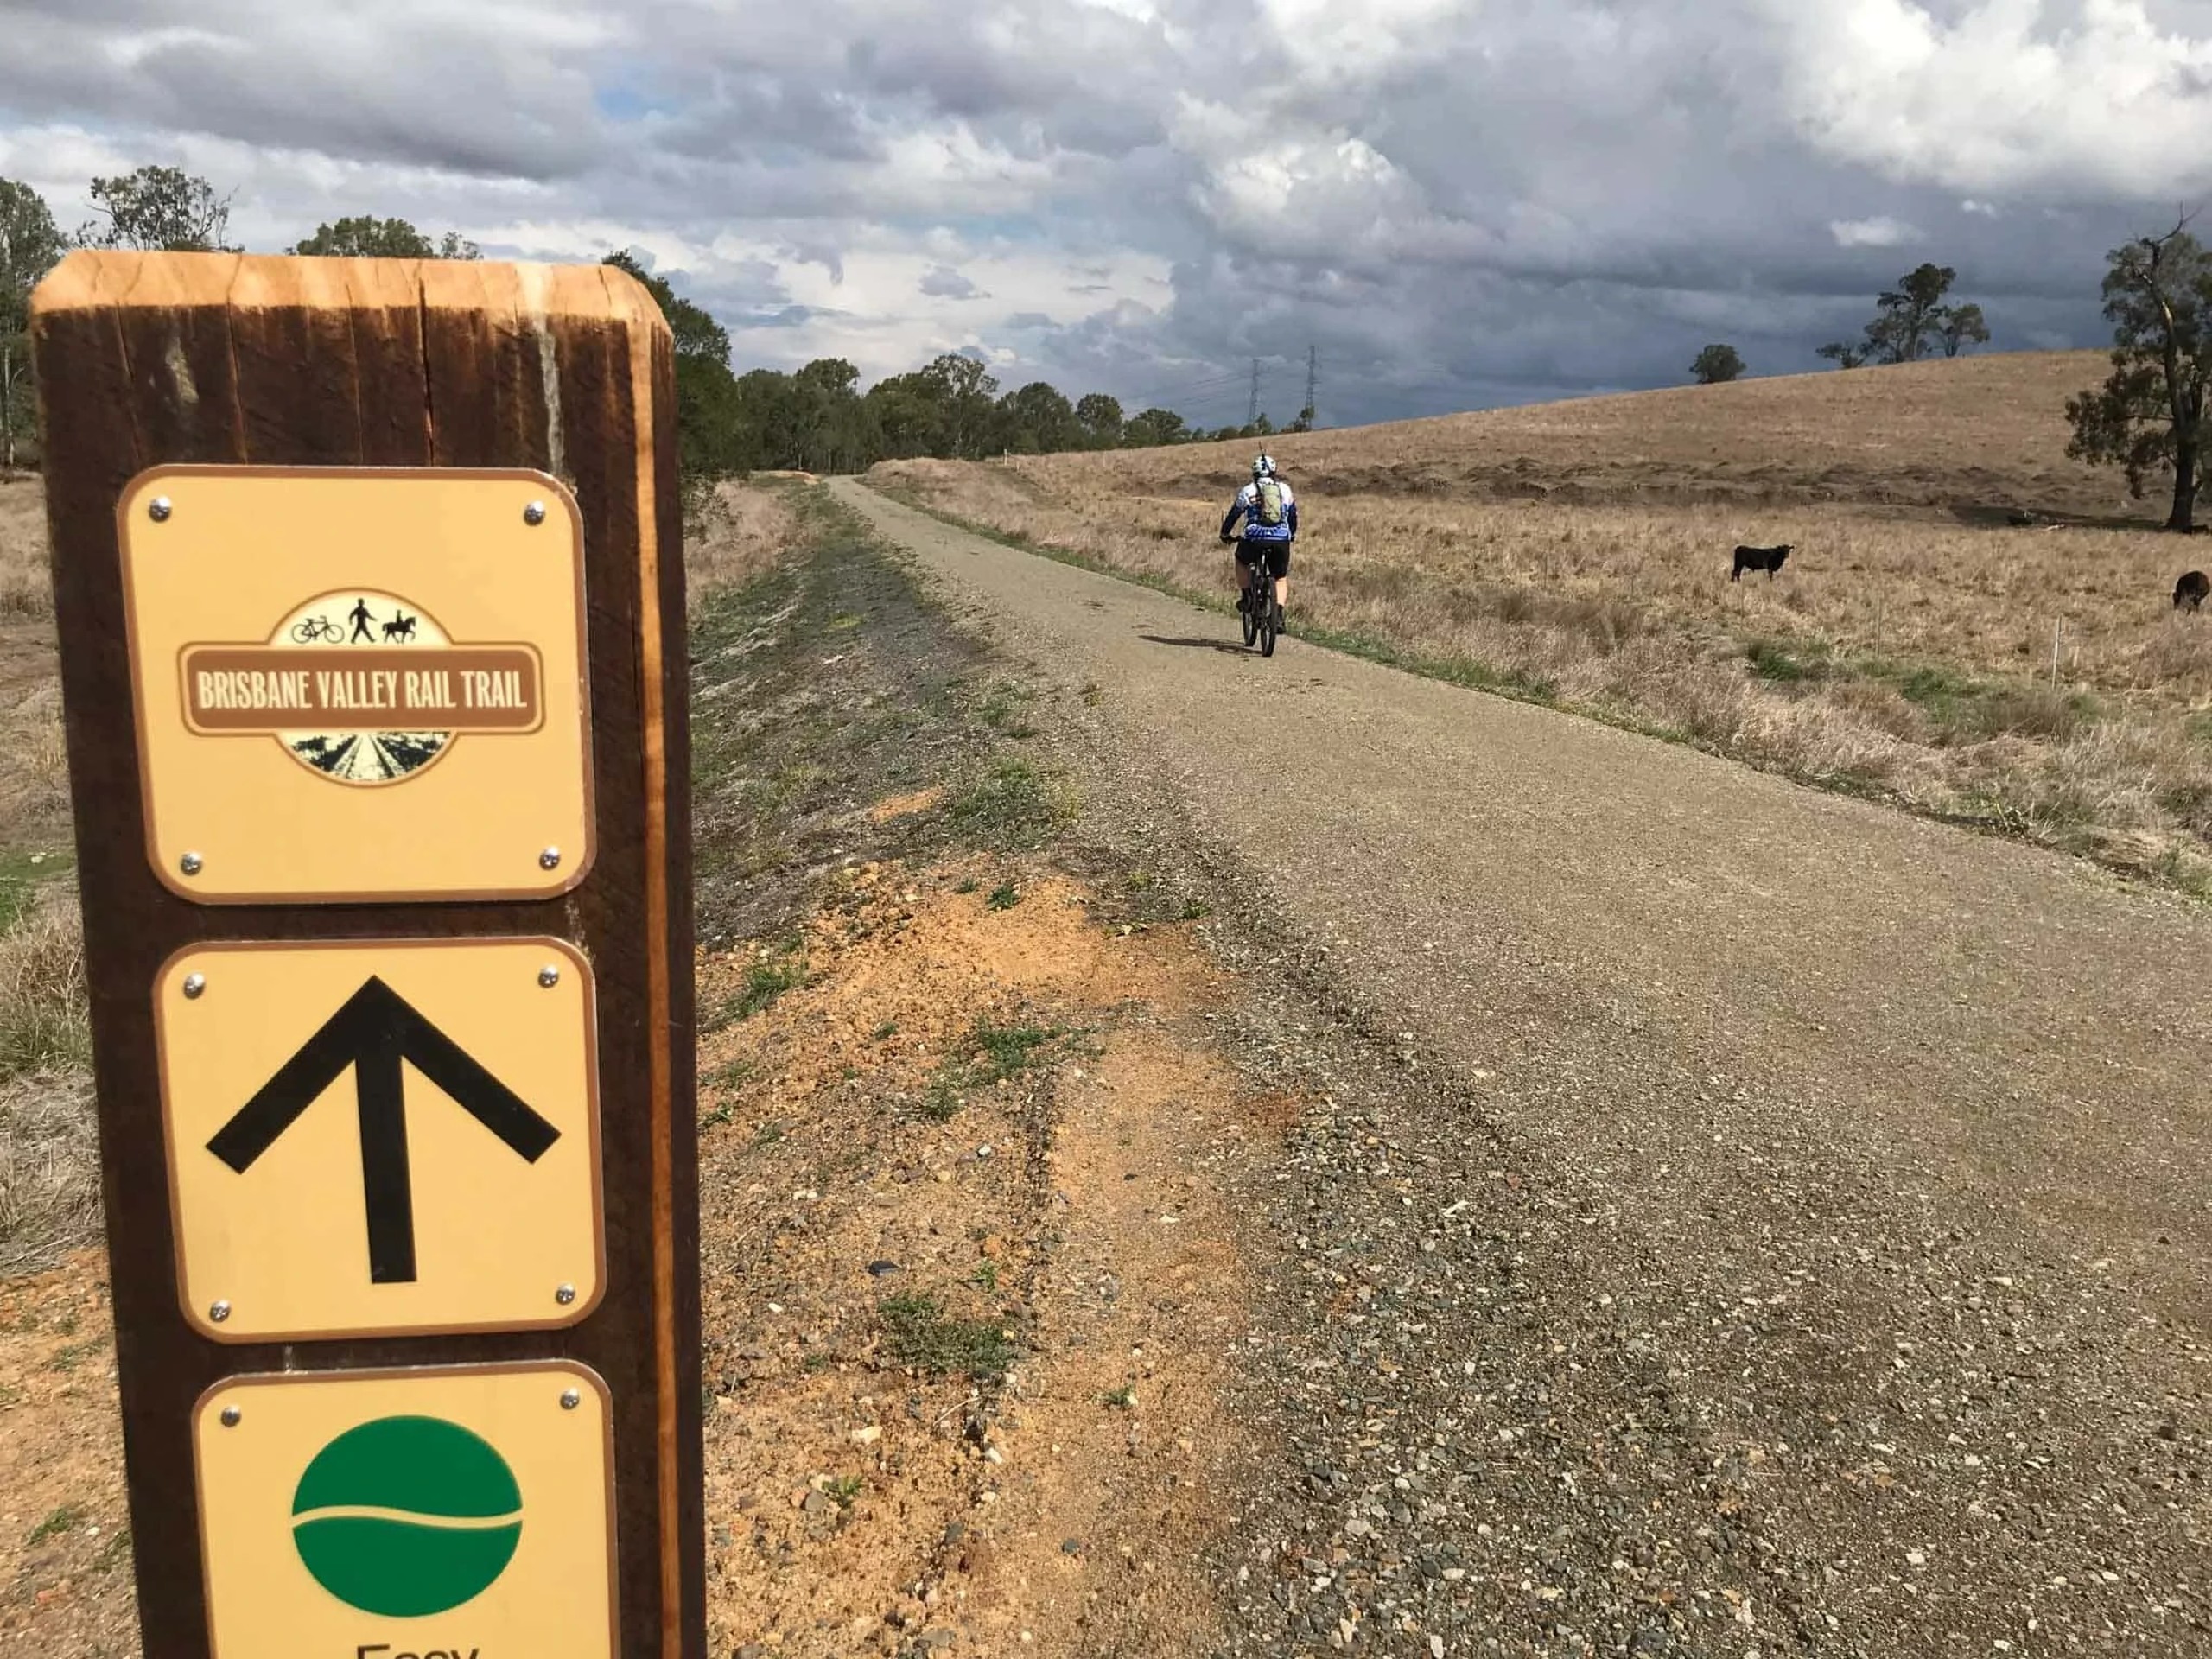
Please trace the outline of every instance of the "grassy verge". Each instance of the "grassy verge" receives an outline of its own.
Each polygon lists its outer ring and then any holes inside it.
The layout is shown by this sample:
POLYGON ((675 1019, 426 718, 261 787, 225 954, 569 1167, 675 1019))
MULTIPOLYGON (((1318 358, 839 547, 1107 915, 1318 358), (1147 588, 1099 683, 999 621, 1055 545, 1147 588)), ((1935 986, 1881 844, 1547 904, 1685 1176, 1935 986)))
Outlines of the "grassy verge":
MULTIPOLYGON (((811 889, 828 871, 868 859, 925 858, 950 847, 1018 853, 1043 847, 1073 811, 1065 784, 1023 746, 1036 736, 1031 690, 1006 678, 982 650, 921 597, 906 571, 824 487, 798 486, 784 493, 791 540, 787 556, 747 582, 702 594, 693 608, 693 781, 700 935, 706 944, 784 937, 815 900, 811 889), (880 803, 906 796, 919 804, 892 817, 874 812, 880 803)), ((761 963, 747 997, 772 997, 793 969, 783 960, 761 963)))
MULTIPOLYGON (((1293 606, 1295 636, 1317 645, 1461 687, 1550 708, 1723 758, 1813 787, 1881 803, 1958 826, 2080 855, 2126 877, 2212 900, 2212 715, 2190 715, 2019 673, 1981 672, 1806 633, 1669 632, 1618 603, 1551 598, 1516 588, 1460 601, 1502 627, 1576 636, 1605 673, 1555 673, 1490 656, 1432 649, 1372 628, 1326 620, 1293 606)), ((910 480, 871 479, 886 494, 947 524, 1033 555, 1134 582, 1226 617, 1235 610, 1228 592, 955 512, 910 480)), ((1363 573, 1413 610, 1432 603, 1420 573, 1398 566, 1363 573)))

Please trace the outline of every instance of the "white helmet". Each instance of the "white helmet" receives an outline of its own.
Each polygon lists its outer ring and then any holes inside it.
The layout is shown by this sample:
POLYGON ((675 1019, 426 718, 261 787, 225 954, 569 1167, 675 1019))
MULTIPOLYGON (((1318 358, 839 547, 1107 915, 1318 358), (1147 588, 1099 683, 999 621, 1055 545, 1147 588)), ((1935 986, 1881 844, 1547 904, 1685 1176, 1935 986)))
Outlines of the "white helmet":
POLYGON ((1272 457, 1263 453, 1256 457, 1252 464, 1253 477, 1256 480, 1274 476, 1276 469, 1275 463, 1272 457))

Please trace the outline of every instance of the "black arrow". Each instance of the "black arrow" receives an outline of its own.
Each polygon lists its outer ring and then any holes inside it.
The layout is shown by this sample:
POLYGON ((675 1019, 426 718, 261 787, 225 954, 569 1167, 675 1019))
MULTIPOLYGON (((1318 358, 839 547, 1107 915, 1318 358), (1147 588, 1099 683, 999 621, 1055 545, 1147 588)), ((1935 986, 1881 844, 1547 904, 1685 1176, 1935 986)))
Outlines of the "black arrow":
POLYGON ((412 1283, 416 1278, 410 1176, 404 1100, 402 1062, 411 1064, 524 1160, 534 1163, 558 1139, 560 1132, 378 978, 372 976, 210 1140, 207 1149, 234 1171, 243 1174, 349 1066, 354 1068, 372 1282, 412 1283))

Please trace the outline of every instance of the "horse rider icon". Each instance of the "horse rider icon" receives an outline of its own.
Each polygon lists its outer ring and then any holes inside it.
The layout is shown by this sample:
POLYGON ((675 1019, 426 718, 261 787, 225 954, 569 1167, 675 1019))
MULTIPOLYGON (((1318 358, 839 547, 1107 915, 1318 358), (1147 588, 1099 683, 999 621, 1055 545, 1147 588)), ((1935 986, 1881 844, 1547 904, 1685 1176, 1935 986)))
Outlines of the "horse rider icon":
POLYGON ((370 629, 373 616, 364 599, 358 599, 356 606, 348 616, 353 626, 353 631, 348 644, 365 640, 373 642, 370 629))

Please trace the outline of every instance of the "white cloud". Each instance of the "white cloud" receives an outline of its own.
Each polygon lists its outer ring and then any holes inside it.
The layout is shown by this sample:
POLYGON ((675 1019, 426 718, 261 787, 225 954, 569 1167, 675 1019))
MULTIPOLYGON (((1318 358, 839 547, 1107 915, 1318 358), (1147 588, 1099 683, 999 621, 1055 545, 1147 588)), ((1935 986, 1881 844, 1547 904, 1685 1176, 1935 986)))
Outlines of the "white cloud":
POLYGON ((2159 26, 2142 0, 1964 0, 1937 10, 1916 0, 1753 0, 1780 58, 1780 86, 1799 131, 1824 153, 1900 180, 1982 191, 2088 192, 2158 200, 2202 192, 2212 181, 2212 37, 2159 26))
POLYGON ((1888 216, 1879 216, 1857 220, 1829 220, 1828 229, 1835 245, 1844 248, 1872 247, 1878 248, 1893 247, 1925 239, 1923 232, 1914 226, 1888 216))
POLYGON ((1961 201, 1960 208, 1962 213, 1993 219, 2000 217, 2000 210, 1995 203, 1968 198, 1961 201))

